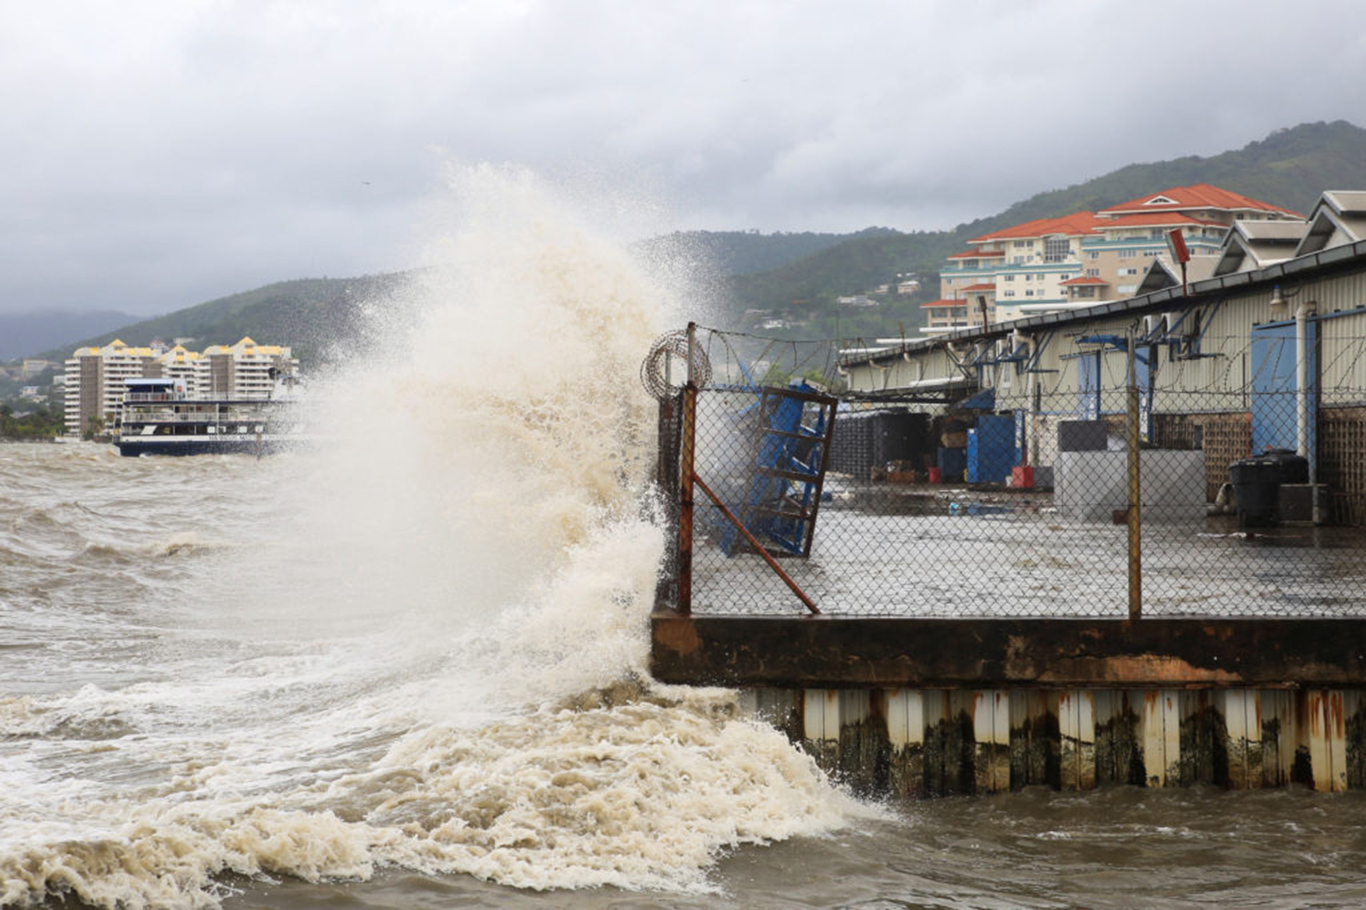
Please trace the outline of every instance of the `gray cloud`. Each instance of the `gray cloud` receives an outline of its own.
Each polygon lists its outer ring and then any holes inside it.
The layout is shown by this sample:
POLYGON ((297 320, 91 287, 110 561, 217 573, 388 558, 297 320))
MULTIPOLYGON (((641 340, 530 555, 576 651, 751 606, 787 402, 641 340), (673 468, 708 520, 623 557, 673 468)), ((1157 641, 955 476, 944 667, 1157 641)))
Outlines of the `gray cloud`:
POLYGON ((1223 151, 1303 121, 1344 118, 1363 123, 1357 91, 1366 76, 1366 40, 1336 12, 1253 1, 1236 7, 1155 0, 1136 8, 1078 0, 957 4, 724 2, 642 3, 614 0, 490 2, 149 2, 112 5, 92 1, 10 5, 0 11, 0 111, 9 141, 0 146, 0 310, 112 307, 158 313, 273 280, 308 275, 344 275, 406 266, 427 205, 440 191, 443 160, 515 162, 550 175, 581 175, 652 196, 655 229, 853 230, 873 224, 909 229, 947 227, 1132 162, 1223 151))

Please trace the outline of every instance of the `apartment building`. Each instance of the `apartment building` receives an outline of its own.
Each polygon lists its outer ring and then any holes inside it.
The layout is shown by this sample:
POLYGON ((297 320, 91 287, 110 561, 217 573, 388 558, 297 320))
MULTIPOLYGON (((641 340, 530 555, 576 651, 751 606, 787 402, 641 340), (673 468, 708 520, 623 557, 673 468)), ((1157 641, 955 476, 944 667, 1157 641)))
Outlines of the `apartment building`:
POLYGON ((67 435, 79 436, 84 432, 93 432, 113 424, 123 397, 124 379, 160 376, 159 365, 151 348, 129 346, 118 338, 104 346, 79 348, 65 363, 64 414, 67 435))
POLYGON ((232 398, 261 399, 268 398, 275 386, 276 376, 297 373, 298 361, 292 355, 289 347, 257 344, 251 337, 245 337, 232 346, 215 345, 206 348, 194 362, 194 383, 191 394, 199 398, 232 398))
MULTIPOLYGON (((1217 256, 1228 233, 1239 223, 1304 222, 1298 213, 1206 184, 1186 187, 1174 187, 1095 212, 1079 212, 1060 218, 1037 219, 969 240, 969 250, 952 255, 941 272, 941 300, 925 305, 931 314, 954 309, 943 301, 964 300, 965 310, 976 315, 986 309, 990 322, 1004 322, 1035 314, 1067 310, 1134 296, 1154 261, 1171 262, 1167 236, 1178 230, 1192 256, 1217 256)), ((941 333, 950 327, 932 317, 925 329, 928 335, 941 333)))

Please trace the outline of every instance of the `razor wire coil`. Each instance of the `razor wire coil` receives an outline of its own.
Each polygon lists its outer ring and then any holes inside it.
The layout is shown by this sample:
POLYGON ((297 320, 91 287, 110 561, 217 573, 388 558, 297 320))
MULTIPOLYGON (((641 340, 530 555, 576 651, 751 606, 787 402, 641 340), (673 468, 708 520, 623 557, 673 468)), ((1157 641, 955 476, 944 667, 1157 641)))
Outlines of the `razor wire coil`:
POLYGON ((706 352, 695 342, 690 346, 687 331, 679 330, 659 336, 642 362, 640 374, 643 385, 654 398, 661 401, 674 397, 684 389, 690 376, 697 388, 706 388, 711 380, 711 364, 706 352))

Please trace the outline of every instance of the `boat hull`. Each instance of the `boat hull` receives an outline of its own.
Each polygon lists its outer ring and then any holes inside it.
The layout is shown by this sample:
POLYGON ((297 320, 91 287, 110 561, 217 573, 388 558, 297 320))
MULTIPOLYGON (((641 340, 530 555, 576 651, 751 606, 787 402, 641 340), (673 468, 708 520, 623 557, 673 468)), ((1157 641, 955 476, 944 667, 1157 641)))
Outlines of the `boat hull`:
POLYGON ((144 455, 183 456, 207 454, 241 454, 256 455, 273 454, 306 446, 308 441, 297 438, 265 437, 258 439, 254 437, 236 438, 229 436, 195 436, 191 437, 156 437, 119 439, 113 443, 123 457, 136 457, 144 455))

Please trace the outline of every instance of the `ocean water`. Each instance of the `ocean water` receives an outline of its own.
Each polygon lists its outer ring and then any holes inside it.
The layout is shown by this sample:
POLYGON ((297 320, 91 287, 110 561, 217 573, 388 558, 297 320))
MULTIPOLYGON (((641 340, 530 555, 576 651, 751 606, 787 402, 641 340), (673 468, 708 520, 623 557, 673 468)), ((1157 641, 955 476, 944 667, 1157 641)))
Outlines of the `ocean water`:
POLYGON ((0 445, 0 906, 299 908, 340 907, 795 907, 1352 906, 1366 902, 1366 837, 1359 794, 1106 791, 1082 796, 1041 792, 890 806, 856 799, 776 731, 739 715, 735 692, 662 688, 647 678, 647 621, 663 542, 649 485, 654 409, 636 377, 640 359, 658 333, 676 327, 677 274, 634 261, 522 175, 482 172, 459 183, 459 217, 435 226, 428 271, 397 299, 373 302, 374 354, 313 383, 311 415, 324 446, 274 457, 121 458, 98 444, 0 445))

